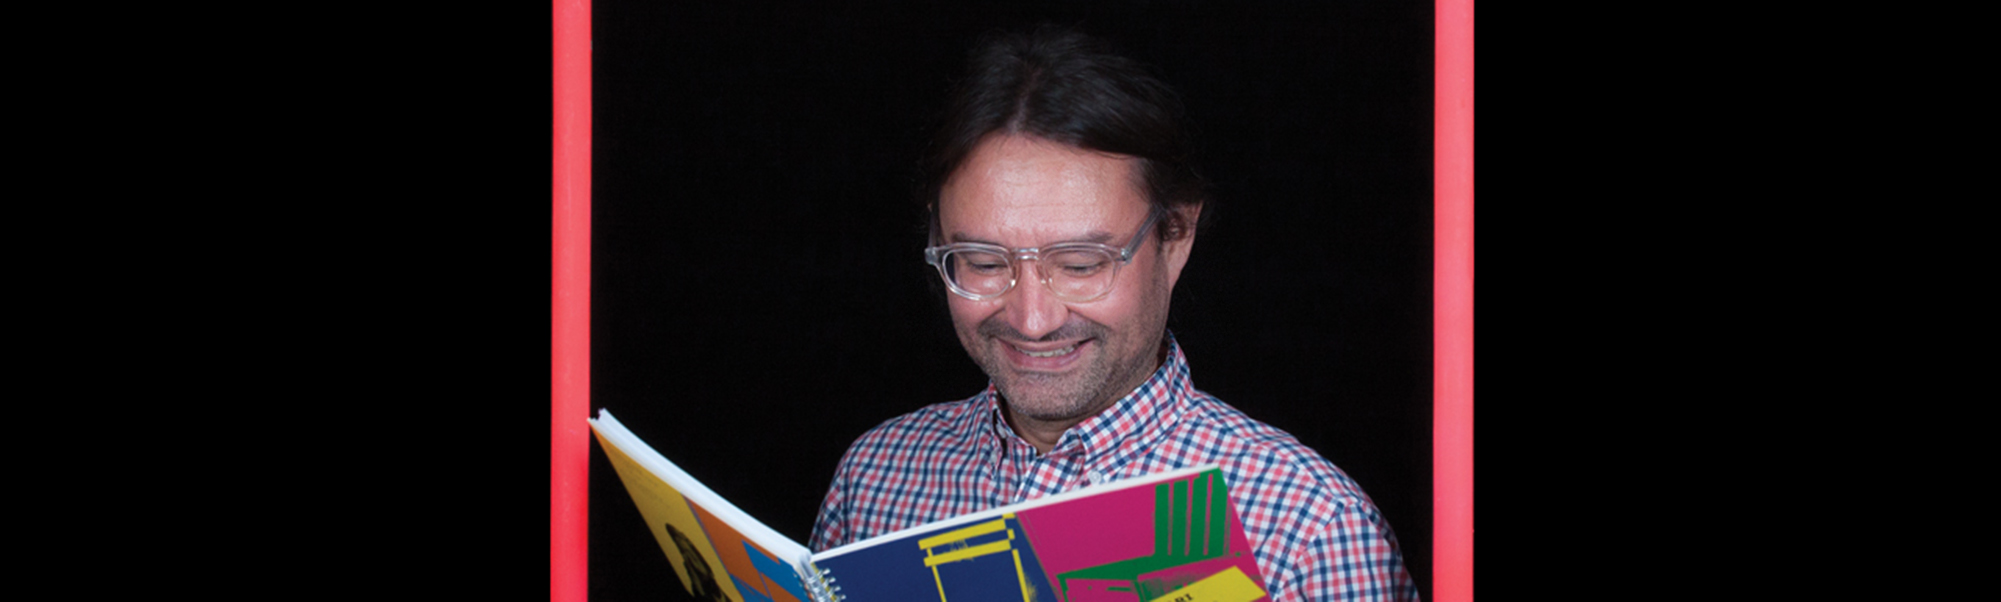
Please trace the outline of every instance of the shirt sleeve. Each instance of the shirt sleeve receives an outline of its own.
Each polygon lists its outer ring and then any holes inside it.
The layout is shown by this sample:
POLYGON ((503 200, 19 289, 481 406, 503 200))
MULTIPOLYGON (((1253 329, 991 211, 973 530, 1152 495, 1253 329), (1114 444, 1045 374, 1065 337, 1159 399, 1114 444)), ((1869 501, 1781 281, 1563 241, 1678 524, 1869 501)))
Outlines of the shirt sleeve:
POLYGON ((1403 563, 1399 547, 1384 521, 1372 506, 1346 505, 1313 533, 1278 569, 1271 602, 1350 602, 1355 601, 1416 602, 1420 596, 1403 563))
POLYGON ((808 546, 815 553, 848 543, 848 539, 842 491, 844 470, 839 470, 836 474, 819 510, 808 546))

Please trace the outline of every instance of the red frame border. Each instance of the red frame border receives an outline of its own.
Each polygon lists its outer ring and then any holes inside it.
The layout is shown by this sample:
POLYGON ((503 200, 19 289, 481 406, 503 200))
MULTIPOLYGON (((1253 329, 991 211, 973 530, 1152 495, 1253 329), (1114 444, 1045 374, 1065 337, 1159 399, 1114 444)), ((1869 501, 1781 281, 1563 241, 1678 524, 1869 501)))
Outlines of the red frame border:
MULTIPOLYGON (((1434 516, 1433 601, 1468 602, 1472 599, 1473 533, 1472 471, 1473 279, 1473 0, 1436 0, 1435 9, 1434 120, 1434 516)), ((550 592, 551 602, 584 602, 587 598, 589 356, 591 156, 591 5, 589 0, 554 0, 554 87, 550 592)))
POLYGON ((1434 491, 1432 600, 1446 602, 1472 601, 1473 533, 1473 90, 1473 0, 1438 0, 1435 5, 1434 110, 1434 229, 1433 304, 1434 370, 1433 467, 1434 491))
POLYGON ((589 0, 554 0, 553 5, 554 62, 552 340, 551 472, 550 523, 550 600, 565 602, 584 602, 588 597, 587 562, 589 448, 590 317, 591 163, 592 102, 591 5, 589 0))

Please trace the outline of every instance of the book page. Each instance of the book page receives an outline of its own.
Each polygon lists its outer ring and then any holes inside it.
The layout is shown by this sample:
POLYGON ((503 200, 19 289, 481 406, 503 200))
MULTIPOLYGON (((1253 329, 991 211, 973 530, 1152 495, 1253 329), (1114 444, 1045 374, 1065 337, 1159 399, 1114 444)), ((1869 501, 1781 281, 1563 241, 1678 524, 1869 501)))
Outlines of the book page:
POLYGON ((811 599, 802 589, 799 564, 809 553, 806 548, 753 519, 671 463, 601 410, 599 418, 589 421, 609 459, 682 583, 696 599, 733 602, 807 602, 811 599))

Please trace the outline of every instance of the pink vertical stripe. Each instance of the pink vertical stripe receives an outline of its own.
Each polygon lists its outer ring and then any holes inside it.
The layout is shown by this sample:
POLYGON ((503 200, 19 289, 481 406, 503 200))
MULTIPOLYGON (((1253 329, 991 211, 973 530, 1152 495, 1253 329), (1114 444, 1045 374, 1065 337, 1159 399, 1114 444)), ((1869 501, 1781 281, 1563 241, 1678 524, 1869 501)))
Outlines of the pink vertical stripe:
POLYGON ((1471 602, 1473 590, 1473 418, 1473 0, 1437 0, 1435 20, 1434 177, 1435 208, 1434 295, 1434 547, 1432 600, 1439 602, 1471 602))
POLYGON ((587 598, 587 546, 589 443, 589 356, 591 200, 591 6, 589 0, 554 0, 554 74, 552 345, 550 594, 551 602, 584 602, 587 598))

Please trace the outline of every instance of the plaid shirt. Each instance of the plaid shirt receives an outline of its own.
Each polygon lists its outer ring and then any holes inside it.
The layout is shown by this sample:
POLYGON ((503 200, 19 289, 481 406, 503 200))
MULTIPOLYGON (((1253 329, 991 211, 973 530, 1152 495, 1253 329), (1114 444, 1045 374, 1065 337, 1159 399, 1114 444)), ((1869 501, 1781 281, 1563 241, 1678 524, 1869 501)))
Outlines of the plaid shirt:
POLYGON ((1185 357, 1169 335, 1169 360, 1136 390, 1104 411, 1068 429, 1048 454, 1040 454, 1005 424, 993 385, 968 400, 933 405, 890 420, 864 434, 844 456, 816 521, 810 547, 818 551, 935 521, 1114 480, 1213 462, 1220 463, 1273 602, 1352 600, 1416 600, 1418 596, 1389 525, 1355 482, 1325 459, 1287 433, 1257 421, 1192 386, 1185 357))

